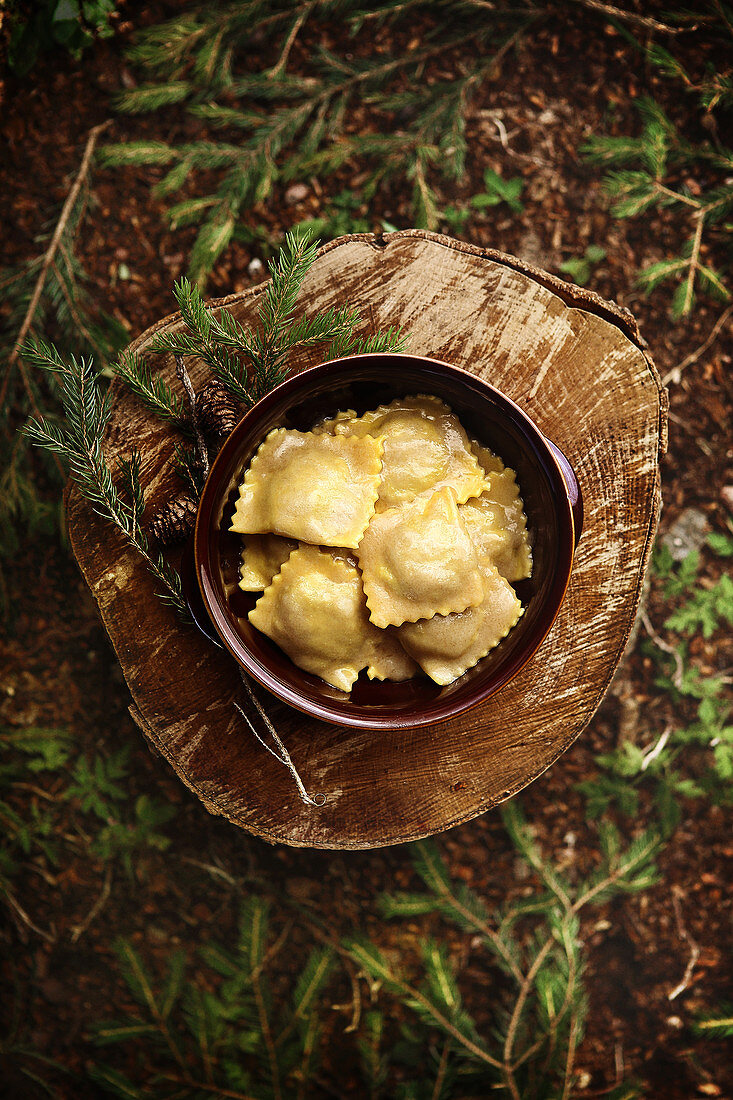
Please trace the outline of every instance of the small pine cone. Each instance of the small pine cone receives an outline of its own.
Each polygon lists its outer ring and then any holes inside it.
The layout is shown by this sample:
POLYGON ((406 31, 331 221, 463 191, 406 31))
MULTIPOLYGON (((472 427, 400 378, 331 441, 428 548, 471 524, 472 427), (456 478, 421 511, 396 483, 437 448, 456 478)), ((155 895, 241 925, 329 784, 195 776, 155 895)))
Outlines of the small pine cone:
POLYGON ((198 506, 197 502, 188 494, 183 494, 164 505, 153 517, 148 526, 149 534, 162 546, 167 546, 185 540, 193 529, 198 506))
POLYGON ((207 432, 220 435, 230 434, 241 418, 242 414, 242 407, 228 391, 216 379, 211 379, 196 395, 196 412, 202 428, 207 432))

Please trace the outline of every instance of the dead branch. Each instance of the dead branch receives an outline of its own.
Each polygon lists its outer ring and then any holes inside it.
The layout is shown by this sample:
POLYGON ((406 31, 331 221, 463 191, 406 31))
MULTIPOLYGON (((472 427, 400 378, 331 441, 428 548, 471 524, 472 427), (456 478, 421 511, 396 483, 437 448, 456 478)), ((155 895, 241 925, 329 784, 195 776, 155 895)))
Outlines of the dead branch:
POLYGON ((439 1100, 442 1092, 442 1088, 446 1072, 451 1043, 451 1039, 446 1039, 443 1046, 439 1066, 431 1096, 431 1100, 439 1100))
POLYGON ((102 910, 106 904, 111 892, 112 874, 112 867, 108 866, 106 872, 101 892, 99 896, 83 921, 71 929, 71 940, 75 944, 86 931, 102 910))
POLYGON ((714 342, 733 313, 733 305, 731 305, 719 317, 706 340, 694 351, 687 356, 682 362, 672 369, 662 378, 662 382, 665 386, 672 382, 679 383, 681 374, 684 370, 698 361, 714 342))
POLYGON ((6 888, 4 898, 8 905, 24 944, 28 942, 26 927, 29 928, 51 944, 55 943, 57 938, 56 930, 53 924, 48 932, 36 926, 10 890, 6 888))
POLYGON ((362 1002, 359 984, 355 969, 351 961, 348 957, 341 957, 350 980, 352 991, 352 998, 350 1002, 346 1002, 342 1004, 332 1004, 331 1007, 334 1011, 338 1011, 350 1008, 352 1013, 351 1021, 348 1026, 344 1028, 344 1034, 355 1032, 357 1030, 361 1017, 362 1002))
POLYGON ((654 746, 645 752, 640 765, 640 770, 645 771, 649 766, 662 752, 668 741, 672 731, 672 727, 668 725, 662 733, 654 746))
POLYGON ((307 804, 320 808, 325 804, 326 798, 323 794, 316 794, 313 798, 308 794, 287 750, 269 718, 263 706, 255 694, 249 679, 241 669, 240 676, 243 684, 250 698, 277 747, 278 751, 273 750, 264 740, 257 730, 249 716, 239 704, 235 702, 234 707, 244 718, 256 738, 268 752, 288 768, 296 784, 301 799, 307 804))
POLYGON ((230 886, 234 888, 240 888, 244 880, 235 878, 222 868, 214 864, 206 863, 186 856, 182 856, 181 861, 197 867, 205 871, 215 878, 220 878, 230 886))
POLYGON ((676 649, 659 636, 656 632, 646 611, 641 614, 641 620, 644 627, 650 638, 658 648, 672 657, 675 664, 675 671, 672 678, 672 682, 677 689, 681 687, 684 668, 682 658, 676 649))
POLYGON ((666 34, 675 35, 696 29, 694 26, 687 28, 676 28, 660 22, 654 18, 623 10, 612 5, 604 3, 599 0, 573 0, 574 3, 600 13, 643 28, 650 31, 655 31, 666 34))
POLYGON ((689 987, 693 971, 701 953, 701 949, 685 927, 682 915, 680 899, 681 893, 680 888, 672 886, 672 900, 678 931, 680 938, 688 944, 690 949, 690 956, 682 979, 668 995, 668 1000, 671 1001, 675 999, 689 987))
MULTIPOLYGON (((33 322, 47 278, 81 189, 90 169, 94 149, 100 134, 111 125, 111 119, 92 128, 89 134, 80 166, 73 184, 68 194, 43 260, 26 313, 13 347, 7 360, 5 374, 0 392, 0 408, 4 405, 8 386, 12 371, 33 322)), ((41 417, 24 367, 21 361, 19 366, 25 389, 35 416, 41 417)))

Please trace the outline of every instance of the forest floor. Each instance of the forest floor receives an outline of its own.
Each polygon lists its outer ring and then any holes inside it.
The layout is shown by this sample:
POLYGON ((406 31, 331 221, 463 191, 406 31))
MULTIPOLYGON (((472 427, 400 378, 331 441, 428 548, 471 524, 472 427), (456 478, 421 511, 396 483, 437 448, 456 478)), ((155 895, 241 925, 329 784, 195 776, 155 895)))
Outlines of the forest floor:
MULTIPOLYGON (((97 611, 67 548, 54 541, 26 543, 6 569, 11 611, 0 647, 0 721, 11 730, 43 726, 70 731, 76 752, 108 759, 124 748, 115 779, 125 798, 109 801, 124 816, 143 794, 176 814, 150 831, 161 841, 141 842, 129 864, 93 849, 89 818, 49 770, 16 784, 11 799, 20 815, 52 812, 54 856, 14 854, 13 901, 2 909, 2 1009, 10 1053, 0 1046, 0 1094, 16 1099, 46 1094, 22 1072, 27 1049, 51 1059, 52 1095, 82 1098, 100 1095, 85 1073, 98 1054, 88 1035, 92 1022, 112 1016, 127 995, 111 947, 120 935, 134 944, 154 972, 160 970, 174 947, 192 953, 209 940, 234 938, 240 901, 250 891, 270 900, 273 925, 280 932, 298 910, 315 915, 338 938, 357 928, 410 959, 431 919, 385 928, 377 903, 381 891, 415 887, 409 846, 343 854, 268 846, 208 814, 160 760, 151 756, 128 713, 129 695, 97 611)), ((717 338, 699 355, 724 307, 702 296, 690 318, 671 323, 666 287, 645 298, 634 286, 634 275, 646 263, 663 255, 677 228, 663 212, 624 222, 611 215, 597 171, 582 162, 577 148, 590 134, 639 128, 633 101, 650 89, 665 104, 683 94, 643 65, 618 32, 587 10, 575 7, 567 17, 552 16, 525 38, 494 80, 483 84, 470 111, 468 174, 445 200, 456 204, 481 191, 485 166, 523 177, 523 211, 470 219, 457 237, 514 254, 551 271, 594 241, 607 253, 592 274, 591 288, 633 310, 663 378, 670 380, 670 447, 663 461, 662 536, 691 508, 702 515, 710 531, 725 532, 730 513, 731 455, 728 429, 730 345, 717 338), (500 111, 510 137, 507 149, 485 112, 500 111)), ((733 1097, 723 1042, 695 1038, 691 1022, 730 999, 730 816, 711 799, 681 797, 682 819, 659 857, 660 880, 641 894, 617 898, 581 924, 590 1009, 575 1063, 577 1096, 604 1096, 622 1081, 636 1079, 650 1098, 733 1097), (669 996, 686 974, 686 988, 672 1000, 669 996)), ((112 119, 108 136, 196 137, 197 125, 175 109, 140 119, 115 116, 108 96, 135 79, 124 52, 132 27, 73 62, 61 53, 47 54, 31 77, 7 81, 0 194, 4 262, 15 263, 34 253, 34 239, 67 193, 91 127, 112 119)), ((656 683, 660 671, 644 628, 591 724, 555 765, 520 796, 542 850, 573 878, 597 862, 598 833, 576 784, 598 773, 596 757, 626 739, 645 749, 684 718, 684 703, 656 683)), ((80 252, 94 297, 135 335, 172 310, 171 285, 184 272, 193 230, 169 231, 149 187, 157 170, 97 170, 93 183, 95 201, 83 225, 80 252)), ((516 890, 521 868, 497 812, 491 812, 436 839, 453 876, 474 889, 491 909, 516 890)), ((359 1096, 351 1062, 353 993, 346 978, 333 990, 326 1056, 311 1095, 359 1096)), ((255 215, 275 238, 296 222, 320 214, 332 194, 357 184, 344 177, 295 191, 284 186, 255 215)), ((263 278, 255 248, 234 242, 217 266, 206 291, 213 296, 244 289, 263 278)), ((354 212, 379 231, 385 219, 400 229, 410 225, 408 188, 394 184, 354 212)), ((729 638, 692 637, 688 649, 699 670, 730 675, 733 659, 729 638)), ((487 977, 467 938, 459 948, 470 1004, 492 995, 487 977)), ((649 622, 659 634, 670 608, 661 579, 653 578, 646 607, 649 622)), ((653 795, 641 786, 638 814, 617 819, 625 840, 654 816, 653 795)), ((721 576, 722 560, 703 546, 696 586, 709 589, 721 576)), ((288 961, 281 955, 272 959, 274 989, 283 997, 288 987, 288 961)), ((692 750, 682 768, 692 778, 703 765, 692 750)), ((686 124, 699 129, 699 112, 691 100, 686 124)), ((146 9, 134 21, 150 23, 161 9, 146 9)))

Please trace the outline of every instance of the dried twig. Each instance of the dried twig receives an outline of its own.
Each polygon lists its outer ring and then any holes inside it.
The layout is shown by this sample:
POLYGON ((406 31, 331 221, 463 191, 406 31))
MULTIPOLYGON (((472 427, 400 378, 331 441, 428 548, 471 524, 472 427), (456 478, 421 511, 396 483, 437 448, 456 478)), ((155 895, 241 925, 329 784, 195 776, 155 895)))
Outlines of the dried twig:
POLYGON ((71 932, 71 940, 75 944, 86 931, 102 910, 110 897, 112 878, 112 867, 108 864, 101 892, 87 915, 81 923, 72 927, 71 932))
POLYGON ((301 798, 306 804, 318 807, 323 806, 326 800, 325 795, 319 794, 312 798, 307 792, 287 750, 262 705, 254 692, 248 677, 240 670, 241 679, 250 698, 277 747, 277 752, 269 746, 258 732, 247 713, 235 701, 234 706, 244 718, 256 738, 271 755, 281 763, 287 767, 294 779, 301 798))
POLYGON ((200 425, 196 402, 196 396, 182 356, 176 354, 175 361, 177 374, 183 385, 190 405, 191 419, 195 437, 196 450, 204 479, 208 477, 209 467, 208 449, 200 425))
POLYGON ((672 656, 675 664, 675 670, 671 680, 677 689, 681 688, 684 669, 683 660, 676 648, 672 646, 659 636, 656 632, 646 611, 641 614, 641 621, 647 633, 656 646, 664 652, 672 656))
POLYGON ((205 871, 213 877, 221 879, 233 888, 240 888, 244 880, 238 879, 231 875, 224 869, 214 864, 204 862, 185 856, 181 856, 182 861, 199 868, 205 871))
POLYGON ((51 944, 55 943, 57 938, 55 926, 51 925, 51 930, 48 932, 35 925, 27 913, 20 904, 10 890, 6 888, 4 894, 4 898, 10 908, 11 914, 15 920, 23 942, 27 942, 28 938, 25 928, 29 928, 51 944))
POLYGON ((731 305, 719 317, 706 340, 696 350, 691 353, 679 364, 673 368, 662 378, 662 382, 665 386, 672 382, 679 383, 682 372, 689 366, 693 365, 708 349, 714 342, 733 313, 733 305, 731 305))
POLYGON ((332 1010, 337 1011, 350 1008, 352 1014, 351 1021, 348 1026, 344 1028, 344 1034, 352 1033, 357 1030, 361 1019, 362 1003, 359 984, 355 969, 350 959, 346 956, 342 956, 342 961, 349 977, 352 991, 352 996, 351 1001, 344 1003, 331 1004, 332 1010))
MULTIPOLYGON (((14 365, 18 360, 20 350, 28 335, 50 270, 53 264, 65 230, 84 182, 89 172, 95 146, 100 134, 111 125, 111 119, 91 129, 89 134, 80 166, 73 184, 64 204, 49 245, 45 253, 39 274, 26 313, 15 342, 7 361, 5 373, 0 391, 0 409, 4 406, 7 390, 14 365)), ((40 415, 22 360, 19 366, 25 389, 32 408, 36 416, 40 415)))
POLYGON ((431 1100, 439 1100, 441 1094, 446 1072, 451 1043, 451 1039, 446 1039, 443 1046, 439 1065, 431 1096, 431 1100))
POLYGON ((612 5, 604 3, 599 0, 573 0, 574 3, 600 13, 643 28, 650 31, 655 31, 666 34, 675 35, 696 29, 696 26, 686 27, 672 27, 651 17, 628 11, 623 10, 612 5))
POLYGON ((672 730, 672 726, 667 726, 658 739, 654 746, 645 753, 641 761, 640 770, 645 771, 654 760, 660 755, 668 741, 672 730))
POLYGON ((672 886, 672 901, 679 935, 682 940, 687 942, 690 948, 690 956, 682 979, 668 995, 668 1000, 671 1001, 675 999, 689 987, 693 971, 702 950, 685 927, 682 916, 680 900, 681 892, 678 887, 672 886))

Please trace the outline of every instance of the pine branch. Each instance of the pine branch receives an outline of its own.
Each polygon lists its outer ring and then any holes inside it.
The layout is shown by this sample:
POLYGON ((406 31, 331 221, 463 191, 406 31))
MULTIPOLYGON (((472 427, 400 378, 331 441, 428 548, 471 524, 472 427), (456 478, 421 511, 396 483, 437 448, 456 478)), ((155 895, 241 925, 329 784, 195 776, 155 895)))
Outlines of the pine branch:
POLYGON ((127 349, 112 368, 114 372, 141 401, 146 407, 164 421, 187 433, 191 431, 190 425, 186 420, 182 398, 172 392, 170 387, 151 371, 148 366, 127 349))
POLYGON ((707 1016, 698 1016, 693 1023, 694 1030, 697 1035, 720 1039, 733 1038, 733 1006, 724 1003, 720 1005, 719 1011, 715 1015, 707 1016))
POLYGON ((198 499, 203 489, 204 481, 201 466, 195 451, 176 445, 174 451, 174 456, 173 460, 177 475, 194 500, 198 499))
MULTIPOLYGON (((637 217, 654 207, 662 209, 681 205, 691 210, 694 221, 694 232, 679 256, 652 264, 639 273, 636 283, 649 293, 667 279, 680 279, 672 299, 671 316, 675 321, 689 315, 694 308, 697 286, 719 300, 727 300, 731 295, 719 272, 700 261, 705 229, 721 221, 733 207, 733 188, 727 174, 720 185, 698 195, 690 195, 685 188, 675 189, 668 179, 675 166, 691 166, 701 159, 713 163, 724 173, 728 172, 729 164, 725 154, 711 154, 710 148, 693 146, 684 141, 660 106, 650 98, 643 98, 636 104, 645 124, 640 137, 593 137, 581 148, 590 162, 618 166, 605 177, 604 187, 613 200, 611 211, 617 218, 637 217)), ((664 51, 656 52, 666 70, 671 71, 674 59, 664 51)))
POLYGON ((645 30, 670 35, 677 35, 684 32, 687 28, 671 26, 651 17, 621 9, 613 5, 597 0, 573 0, 573 2, 590 10, 598 12, 608 18, 627 22, 634 26, 639 26, 645 30))
POLYGON ((522 981, 522 975, 512 954, 495 930, 491 927, 483 914, 479 915, 480 903, 467 892, 461 897, 453 890, 447 870, 439 855, 437 846, 430 842, 423 842, 416 846, 415 867, 427 885, 440 900, 443 912, 452 915, 462 926, 480 934, 489 942, 508 970, 518 980, 522 981))
POLYGON ((497 1069, 502 1069, 501 1063, 459 1026, 455 1025, 432 1001, 419 990, 399 977, 389 965, 386 960, 373 945, 353 940, 345 944, 346 953, 368 974, 375 979, 383 981, 402 996, 406 1002, 422 1014, 435 1026, 442 1030, 470 1055, 479 1062, 497 1069))
MULTIPOLYGON (((159 334, 150 343, 151 352, 168 352, 177 358, 197 357, 206 362, 217 380, 239 401, 249 407, 285 378, 288 355, 295 350, 326 344, 328 358, 381 351, 402 351, 408 339, 402 329, 393 327, 367 336, 357 336, 355 329, 362 323, 358 312, 346 306, 327 310, 295 321, 293 316, 304 281, 317 256, 318 244, 308 227, 300 227, 288 233, 277 258, 270 263, 271 278, 262 297, 255 327, 246 330, 226 309, 216 313, 206 305, 199 288, 184 277, 175 284, 174 291, 185 328, 176 332, 159 334)), ((180 408, 173 405, 170 391, 161 383, 157 383, 137 360, 127 358, 118 370, 150 408, 167 419, 180 418, 180 408)))
POLYGON ((144 502, 140 478, 139 456, 135 452, 122 469, 122 494, 115 483, 101 446, 101 440, 111 415, 109 391, 103 394, 100 375, 95 372, 92 361, 72 357, 67 364, 53 346, 40 342, 24 346, 23 355, 36 367, 54 373, 60 379, 64 420, 62 425, 43 417, 31 419, 23 431, 33 444, 46 448, 66 461, 72 479, 81 493, 93 506, 96 513, 113 523, 145 561, 154 578, 166 591, 161 597, 185 620, 188 616, 179 577, 161 555, 153 553, 140 523, 144 502))
POLYGON ((211 127, 243 131, 243 140, 235 143, 203 141, 177 146, 145 142, 106 146, 102 154, 106 165, 159 164, 170 167, 157 192, 172 195, 196 172, 221 171, 215 193, 186 200, 169 210, 172 225, 201 225, 190 259, 189 276, 201 286, 246 212, 271 194, 276 179, 287 181, 316 171, 322 177, 356 154, 368 164, 367 199, 392 174, 412 179, 417 224, 437 228, 439 198, 431 177, 437 174, 458 179, 464 173, 466 149, 465 126, 472 96, 532 23, 543 16, 539 11, 483 11, 480 4, 464 2, 451 11, 439 0, 384 4, 374 12, 353 0, 338 5, 338 15, 350 23, 355 33, 371 32, 373 17, 404 23, 414 7, 437 11, 441 33, 430 34, 419 48, 389 56, 338 55, 322 46, 310 49, 311 65, 305 77, 286 72, 295 38, 317 20, 335 16, 333 0, 312 0, 279 9, 255 1, 208 11, 143 32, 130 56, 153 79, 119 98, 118 108, 135 114, 188 100, 190 112, 211 127), (376 133, 365 138, 344 133, 349 107, 357 99, 384 111, 402 111, 410 122, 398 132, 376 133), (425 65, 432 59, 470 46, 473 57, 467 73, 454 82, 426 83, 420 79, 425 65), (261 50, 262 33, 277 51, 273 64, 252 71, 252 57, 261 50), (234 65, 246 56, 248 74, 234 77, 234 65), (487 44, 503 34, 493 52, 487 44), (225 90, 226 103, 216 100, 225 90))

